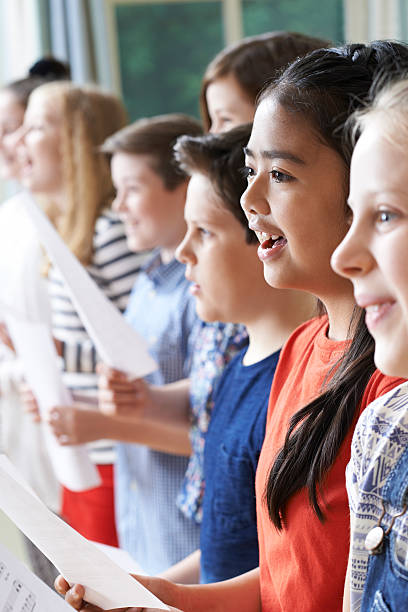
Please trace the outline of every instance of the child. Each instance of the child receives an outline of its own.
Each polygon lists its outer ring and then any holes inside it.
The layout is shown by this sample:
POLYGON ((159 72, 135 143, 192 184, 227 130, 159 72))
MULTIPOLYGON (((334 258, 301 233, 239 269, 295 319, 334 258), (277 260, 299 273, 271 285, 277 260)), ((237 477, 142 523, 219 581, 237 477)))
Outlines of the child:
MULTIPOLYGON (((344 471, 349 458, 353 425, 359 413, 373 400, 396 386, 401 380, 386 377, 375 370, 371 340, 361 316, 357 322, 351 318, 355 306, 351 284, 335 274, 330 267, 331 254, 347 231, 346 199, 349 152, 343 142, 341 128, 349 113, 363 103, 378 72, 384 67, 390 72, 408 64, 408 49, 405 45, 380 41, 366 45, 347 45, 341 48, 316 51, 295 62, 262 93, 255 115, 253 128, 246 152, 248 187, 241 200, 251 228, 256 231, 260 244, 258 251, 268 283, 277 288, 304 290, 323 301, 327 313, 304 324, 294 332, 283 347, 272 385, 265 436, 256 476, 257 521, 260 552, 260 570, 253 570, 231 580, 209 585, 177 585, 159 578, 140 579, 165 602, 186 612, 214 609, 274 612, 278 610, 341 611, 344 577, 346 572, 349 532, 344 471)), ((77 587, 67 597, 74 607, 80 607, 82 590, 77 587)), ((66 583, 59 583, 62 593, 68 588, 66 583)))
MULTIPOLYGON (((19 392, 22 376, 21 365, 13 352, 8 353, 0 347, 0 395, 1 449, 18 468, 39 497, 55 512, 60 512, 60 488, 46 450, 43 430, 25 414, 19 392)), ((30 316, 34 308, 41 313, 44 321, 49 325, 49 304, 46 282, 41 273, 42 249, 35 230, 22 207, 22 193, 18 193, 0 205, 0 269, 1 299, 19 312, 30 316)), ((12 182, 18 188, 20 177, 20 166, 16 143, 30 95, 36 88, 49 81, 69 79, 69 67, 50 56, 38 60, 29 70, 26 76, 0 88, 0 178, 12 182)), ((45 582, 51 586, 56 576, 55 568, 28 538, 23 538, 33 571, 45 582)), ((0 342, 10 343, 5 328, 0 323, 0 342)))
MULTIPOLYGON (((200 106, 205 129, 213 133, 220 133, 251 121, 254 115, 256 98, 266 82, 290 62, 312 50, 326 46, 328 41, 298 33, 276 31, 245 38, 224 49, 214 57, 204 73, 200 95, 200 106)), ((192 415, 190 434, 192 452, 177 503, 184 514, 200 523, 202 519, 202 502, 205 485, 203 477, 203 458, 204 440, 214 404, 214 393, 224 368, 235 354, 247 345, 246 328, 240 324, 216 322, 203 322, 198 334, 194 352, 191 374, 190 401, 192 415)))
MULTIPOLYGON (((267 402, 270 384, 278 358, 280 348, 295 326, 311 315, 314 309, 314 300, 306 294, 290 291, 276 291, 265 283, 256 253, 256 236, 247 226, 239 201, 245 187, 245 178, 239 173, 243 163, 242 150, 250 135, 250 126, 243 126, 220 135, 198 138, 182 137, 175 146, 178 160, 191 177, 187 196, 185 212, 187 233, 177 252, 178 259, 186 264, 186 276, 192 282, 191 291, 195 295, 197 312, 204 321, 239 321, 246 325, 249 336, 249 346, 240 351, 225 370, 214 397, 214 413, 205 439, 204 458, 204 472, 206 484, 200 542, 201 556, 201 582, 213 582, 233 577, 258 566, 258 553, 255 500, 248 492, 254 491, 256 468, 264 436, 267 402)), ((172 578, 180 583, 185 581, 186 566, 172 569, 172 578)), ((191 561, 188 565, 190 582, 193 566, 191 561)), ((200 576, 196 570, 195 582, 200 576)))
MULTIPOLYGON (((333 255, 332 262, 335 270, 353 281, 356 300, 366 312, 366 322, 375 342, 375 363, 382 371, 390 375, 408 377, 408 203, 407 180, 408 156, 408 81, 404 80, 387 87, 377 97, 371 106, 354 117, 354 130, 360 134, 352 159, 349 204, 353 217, 352 225, 346 237, 333 255)), ((407 608, 408 598, 408 521, 407 504, 408 482, 408 384, 406 382, 368 406, 358 422, 353 438, 351 459, 346 472, 351 514, 351 546, 349 566, 350 587, 345 590, 345 610, 368 612, 372 610, 400 611, 407 608)))
MULTIPOLYGON (((119 99, 94 87, 82 87, 66 82, 55 82, 39 86, 30 96, 21 133, 22 184, 41 200, 42 205, 67 245, 89 271, 104 292, 119 309, 124 309, 141 263, 141 256, 130 252, 127 246, 123 225, 109 209, 113 196, 113 188, 107 160, 97 149, 107 137, 126 123, 125 109, 119 99)), ((57 268, 44 261, 48 283, 52 318, 52 331, 58 351, 63 359, 63 380, 76 398, 82 397, 89 403, 97 396, 96 351, 71 301, 68 289, 57 268)), ((103 485, 87 491, 73 492, 64 487, 62 494, 62 516, 85 537, 111 545, 117 545, 113 500, 112 445, 106 442, 92 449, 91 457, 97 465, 103 485)))
MULTIPOLYGON (((186 174, 174 163, 172 146, 181 134, 199 135, 202 129, 197 121, 182 115, 166 115, 153 118, 140 120, 115 134, 104 143, 103 151, 112 156, 111 165, 113 181, 117 191, 114 207, 125 225, 129 248, 135 251, 156 249, 144 267, 133 289, 126 313, 127 320, 147 339, 151 353, 158 363, 158 370, 146 379, 160 392, 161 385, 185 379, 189 376, 192 349, 194 338, 193 329, 197 322, 193 298, 188 291, 188 283, 184 277, 184 266, 175 260, 174 253, 185 232, 184 207, 188 180, 186 174)), ((166 446, 169 430, 163 444, 153 445, 154 450, 142 445, 147 440, 135 437, 129 423, 95 412, 92 428, 88 428, 93 439, 107 435, 114 439, 142 444, 119 443, 117 449, 115 503, 120 545, 127 550, 148 573, 156 573, 162 571, 196 549, 198 545, 199 534, 197 524, 183 516, 174 503, 187 465, 188 444, 172 453, 166 446)), ((129 382, 125 374, 114 372, 115 381, 127 391, 123 395, 133 413, 135 409, 130 391, 143 381, 129 382)), ((174 400, 183 415, 187 410, 187 394, 184 390, 182 401, 174 400)), ((57 421, 54 428, 58 436, 67 434, 57 421)), ((79 422, 79 432, 83 428, 79 422)))

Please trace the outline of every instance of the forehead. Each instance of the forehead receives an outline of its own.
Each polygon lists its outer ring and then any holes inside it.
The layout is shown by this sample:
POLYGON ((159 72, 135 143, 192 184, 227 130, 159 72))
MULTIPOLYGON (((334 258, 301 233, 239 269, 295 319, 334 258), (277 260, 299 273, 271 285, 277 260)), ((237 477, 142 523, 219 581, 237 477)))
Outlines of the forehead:
POLYGON ((239 109, 242 100, 249 101, 245 92, 241 87, 235 76, 231 73, 217 78, 208 85, 206 95, 208 104, 216 109, 218 107, 229 107, 239 109))
POLYGON ((219 196, 210 179, 204 173, 194 172, 191 177, 188 185, 185 209, 186 219, 208 218, 210 216, 215 221, 219 219, 221 223, 225 222, 226 218, 233 215, 225 206, 221 197, 219 196))
POLYGON ((16 97, 11 91, 5 89, 0 91, 0 113, 24 113, 24 107, 20 103, 16 97))
POLYGON ((112 155, 111 164, 112 173, 118 177, 127 177, 131 178, 132 176, 140 178, 140 177, 154 175, 158 177, 157 173, 155 173, 153 169, 154 163, 154 158, 151 156, 143 154, 130 153, 124 152, 117 152, 112 155))
POLYGON ((62 100, 60 96, 50 95, 39 90, 33 92, 30 96, 25 116, 29 119, 34 116, 40 116, 45 119, 54 122, 60 120, 62 112, 62 100))
POLYGON ((256 154, 260 154, 264 151, 277 150, 287 150, 299 157, 310 159, 323 144, 319 139, 308 118, 301 113, 285 109, 280 103, 271 96, 261 101, 256 110, 251 136, 247 147, 256 154))
POLYGON ((362 194, 373 193, 393 193, 403 195, 405 203, 408 209, 408 183, 407 179, 408 173, 408 143, 402 143, 400 135, 388 129, 386 135, 381 119, 373 119, 367 125, 359 139, 353 152, 351 165, 350 188, 350 199, 353 203, 355 198, 362 194))

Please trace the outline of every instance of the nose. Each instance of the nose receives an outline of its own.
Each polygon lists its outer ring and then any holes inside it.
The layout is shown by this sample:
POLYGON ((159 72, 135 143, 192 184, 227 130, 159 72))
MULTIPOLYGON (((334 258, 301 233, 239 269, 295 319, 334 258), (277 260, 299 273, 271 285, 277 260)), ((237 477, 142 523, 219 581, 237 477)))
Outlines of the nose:
POLYGON ((181 263, 186 264, 191 264, 195 262, 195 257, 193 251, 191 247, 191 235, 188 229, 183 239, 176 249, 175 256, 177 260, 181 263))
POLYGON ((119 213, 123 213, 126 209, 125 200, 126 200, 123 193, 119 190, 118 190, 114 199, 112 203, 112 208, 114 212, 119 213))
POLYGON ((331 260, 331 265, 334 271, 341 276, 352 280, 353 279, 365 275, 373 268, 375 261, 369 250, 367 237, 359 226, 353 222, 353 223, 343 240, 336 249, 332 255, 331 260))
POLYGON ((23 125, 21 125, 18 129, 11 133, 7 135, 7 139, 9 146, 11 146, 16 147, 21 145, 24 144, 26 133, 27 135, 28 129, 23 125))
POLYGON ((242 194, 240 202, 245 214, 248 218, 253 215, 267 215, 271 212, 269 202, 267 198, 266 187, 261 176, 257 176, 248 180, 247 186, 243 194, 242 194))

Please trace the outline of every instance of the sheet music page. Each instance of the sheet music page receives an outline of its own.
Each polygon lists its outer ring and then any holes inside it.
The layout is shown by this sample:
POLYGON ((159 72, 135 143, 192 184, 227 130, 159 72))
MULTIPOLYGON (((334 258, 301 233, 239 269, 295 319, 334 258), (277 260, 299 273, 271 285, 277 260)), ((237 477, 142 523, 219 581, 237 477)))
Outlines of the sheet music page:
POLYGON ((55 592, 30 571, 23 563, 14 557, 9 550, 0 543, 0 612, 72 612, 72 608, 55 592))
POLYGON ((79 583, 85 587, 85 600, 104 609, 111 609, 132 606, 168 610, 168 607, 96 547, 68 525, 52 512, 21 483, 21 479, 16 480, 14 469, 5 455, 0 455, 0 508, 31 541, 36 545, 57 568, 70 584, 79 583))
POLYGON ((102 361, 111 367, 127 373, 133 377, 143 377, 154 371, 158 367, 149 353, 147 343, 128 323, 121 313, 101 291, 85 269, 67 247, 45 215, 38 207, 30 195, 26 192, 24 206, 38 232, 40 240, 46 249, 54 265, 58 268, 68 287, 73 304, 79 315, 82 322, 93 342, 102 361))
POLYGON ((56 351, 48 327, 44 323, 29 321, 14 315, 10 309, 0 304, 0 309, 3 314, 11 337, 18 356, 22 363, 25 378, 37 401, 43 421, 41 425, 44 429, 47 448, 56 476, 59 482, 71 490, 76 491, 82 491, 98 486, 101 482, 99 474, 95 466, 90 459, 85 445, 65 447, 59 445, 47 422, 49 410, 56 405, 68 405, 72 403, 72 399, 68 389, 64 386, 61 373, 58 368, 56 351))

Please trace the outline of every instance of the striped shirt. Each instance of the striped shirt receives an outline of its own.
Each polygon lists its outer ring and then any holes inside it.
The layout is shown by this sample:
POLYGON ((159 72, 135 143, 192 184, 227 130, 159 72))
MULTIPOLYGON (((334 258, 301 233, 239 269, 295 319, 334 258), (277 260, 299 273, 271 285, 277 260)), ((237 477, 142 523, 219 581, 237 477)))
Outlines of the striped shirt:
MULTIPOLYGON (((62 342, 63 372, 63 381, 77 399, 81 398, 96 401, 97 393, 97 377, 95 370, 98 357, 93 343, 84 327, 72 302, 68 288, 57 267, 52 267, 49 272, 48 283, 51 307, 53 336, 62 342)), ((104 293, 123 313, 140 267, 148 255, 132 253, 128 248, 123 224, 111 210, 105 210, 96 221, 93 242, 93 260, 86 270, 104 293)), ((105 463, 112 460, 113 456, 103 458, 99 453, 97 461, 105 463)), ((107 447, 104 442, 101 447, 107 447)))

